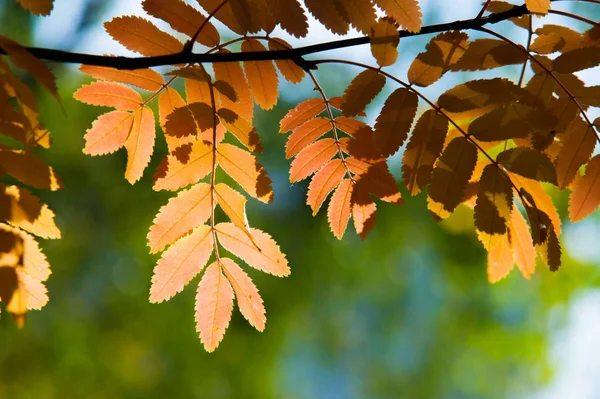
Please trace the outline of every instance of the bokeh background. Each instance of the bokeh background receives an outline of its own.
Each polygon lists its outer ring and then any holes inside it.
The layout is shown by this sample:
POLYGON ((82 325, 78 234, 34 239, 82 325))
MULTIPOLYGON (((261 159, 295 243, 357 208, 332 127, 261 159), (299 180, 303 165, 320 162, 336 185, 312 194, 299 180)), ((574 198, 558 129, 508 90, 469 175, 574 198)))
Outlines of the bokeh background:
MULTIPOLYGON (((529 282, 516 271, 494 286, 486 281, 486 254, 472 231, 472 215, 464 209, 447 221, 436 225, 426 209, 424 194, 407 200, 402 208, 380 203, 376 229, 362 242, 351 230, 340 243, 329 233, 323 210, 315 219, 305 204, 306 184, 289 185, 283 149, 286 137, 277 133, 279 119, 299 101, 313 96, 307 81, 295 87, 283 83, 279 105, 272 112, 257 112, 257 123, 266 147, 261 157, 274 181, 275 203, 267 206, 250 200, 248 212, 251 224, 272 234, 289 258, 293 274, 285 280, 250 271, 267 305, 267 331, 258 334, 236 311, 224 340, 214 354, 206 354, 195 331, 193 308, 196 280, 171 301, 157 305, 148 303, 150 280, 157 257, 148 254, 145 237, 156 213, 172 194, 151 190, 152 172, 167 148, 159 138, 151 167, 134 187, 124 180, 125 152, 105 157, 89 157, 82 154, 84 132, 103 110, 75 102, 71 96, 75 89, 89 80, 72 66, 54 65, 65 111, 46 92, 38 92, 43 121, 53 134, 54 146, 42 154, 61 176, 66 189, 52 193, 39 193, 57 214, 63 239, 41 243, 54 271, 47 284, 51 301, 41 312, 32 312, 24 329, 18 330, 9 316, 0 318, 0 398, 433 398, 600 398, 600 272, 600 214, 576 225, 565 224, 563 268, 552 274, 541 265, 529 282)), ((26 44, 88 52, 128 54, 103 33, 102 23, 120 14, 140 14, 139 0, 58 0, 50 18, 33 18, 11 0, 0 1, 0 33, 26 44)), ((422 0, 426 24, 475 16, 480 9, 477 1, 422 0)), ((329 96, 340 95, 357 70, 329 66, 317 72, 329 96)), ((407 67, 429 38, 414 38, 400 43, 402 61, 392 70, 403 78, 407 67)), ((557 7, 585 14, 588 19, 599 20, 600 9, 589 4, 561 2, 557 7)), ((433 97, 466 77, 455 73, 426 91, 433 97)), ((371 62, 368 47, 328 55, 371 62)), ((312 38, 296 44, 329 40, 332 36, 314 26, 312 38)), ((567 195, 554 193, 561 215, 566 215, 567 195)), ((587 26, 561 18, 553 22, 584 30, 587 26)), ((522 38, 507 22, 499 29, 517 39, 522 38)), ((492 73, 518 77, 518 69, 509 67, 492 73)), ((399 155, 390 158, 394 175, 400 177, 399 155)), ((598 77, 591 73, 581 76, 590 84, 599 84, 598 77)), ((383 96, 371 104, 371 114, 375 116, 383 96)))

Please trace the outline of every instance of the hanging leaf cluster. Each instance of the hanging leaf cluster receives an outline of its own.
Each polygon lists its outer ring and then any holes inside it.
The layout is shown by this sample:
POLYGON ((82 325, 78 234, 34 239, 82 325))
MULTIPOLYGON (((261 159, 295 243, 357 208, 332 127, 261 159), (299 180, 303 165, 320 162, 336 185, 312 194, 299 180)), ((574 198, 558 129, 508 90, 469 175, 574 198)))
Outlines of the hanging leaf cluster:
MULTIPOLYGON (((401 38, 421 34, 422 18, 418 0, 197 0, 197 8, 181 0, 142 0, 147 17, 122 16, 105 23, 106 33, 126 48, 148 58, 176 54, 214 54, 222 58, 210 65, 191 62, 174 65, 164 75, 154 70, 82 65, 80 70, 94 79, 73 94, 82 103, 111 109, 99 116, 86 131, 84 153, 95 156, 123 150, 128 154, 124 177, 133 184, 145 174, 157 140, 165 140, 169 151, 154 173, 153 189, 173 191, 175 195, 159 210, 147 237, 151 253, 160 253, 150 288, 150 302, 167 301, 198 276, 195 313, 197 329, 206 350, 213 351, 222 340, 235 304, 250 324, 262 332, 266 323, 264 303, 245 266, 283 278, 291 273, 285 256, 270 235, 251 226, 245 213, 248 199, 269 203, 274 199, 271 181, 260 162, 261 136, 253 124, 255 106, 268 111, 278 104, 280 78, 294 84, 308 79, 315 88, 314 95, 299 103, 281 119, 278 132, 288 135, 284 155, 291 160, 289 182, 309 181, 306 202, 315 215, 324 206, 332 234, 341 240, 350 222, 361 239, 375 226, 377 202, 402 205, 401 189, 413 196, 426 191, 428 208, 437 221, 449 217, 460 205, 474 209, 474 230, 488 253, 488 273, 491 283, 504 278, 515 265, 527 279, 535 272, 537 254, 550 270, 559 270, 561 221, 546 185, 570 190, 569 217, 574 222, 583 219, 600 206, 600 155, 594 155, 600 122, 587 116, 591 107, 600 107, 600 87, 586 85, 575 73, 600 65, 600 31, 596 22, 567 13, 562 15, 590 22, 590 28, 582 33, 560 25, 544 24, 543 16, 551 12, 551 0, 527 0, 523 6, 488 0, 470 26, 477 31, 439 30, 410 64, 405 78, 394 69, 402 49, 401 38), (308 12, 330 32, 342 35, 355 30, 368 39, 374 65, 345 60, 311 60, 296 52, 277 32, 303 39, 309 34, 308 12), (350 64, 360 69, 343 93, 326 93, 313 70, 330 68, 330 64, 350 64), (483 25, 500 15, 526 32, 527 42, 520 44, 483 25), (431 99, 420 90, 455 72, 469 72, 469 79, 431 99), (519 79, 509 79, 476 73, 514 65, 522 71, 519 79), (363 121, 372 111, 370 104, 387 86, 392 88, 371 126, 363 121), (389 170, 387 158, 401 151, 402 189, 389 170), (155 19, 168 24, 173 34, 157 28, 155 19), (219 22, 229 30, 224 41, 215 23, 219 22), (184 91, 175 90, 177 81, 184 91)), ((2 122, 2 132, 23 144, 23 149, 0 149, 0 169, 33 187, 55 189, 59 183, 46 166, 48 185, 38 184, 42 172, 30 166, 10 169, 4 166, 8 157, 31 157, 29 147, 46 143, 27 89, 5 67, 4 97, 18 99, 2 122)), ((14 238, 9 255, 33 242, 25 231, 49 238, 59 235, 48 209, 42 204, 36 220, 22 204, 35 198, 18 186, 2 187, 13 208, 30 217, 26 222, 7 218, 2 231, 14 238)), ((5 38, 0 43, 16 67, 24 68, 56 95, 51 72, 23 48, 5 38)), ((21 1, 33 13, 47 14, 53 1, 21 1)), ((27 270, 28 266, 14 263, 11 270, 27 270)), ((43 281, 48 274, 34 274, 34 281, 43 281)))

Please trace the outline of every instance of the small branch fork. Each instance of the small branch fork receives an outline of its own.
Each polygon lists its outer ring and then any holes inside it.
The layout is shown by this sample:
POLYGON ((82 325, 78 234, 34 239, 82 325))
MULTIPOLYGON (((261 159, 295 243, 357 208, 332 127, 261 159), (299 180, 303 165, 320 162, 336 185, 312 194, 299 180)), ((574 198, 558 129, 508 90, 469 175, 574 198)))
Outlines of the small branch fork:
MULTIPOLYGON (((187 45, 180 53, 149 57, 118 57, 76 53, 53 49, 31 47, 27 48, 30 53, 40 59, 62 63, 71 63, 110 67, 121 69, 137 69, 169 65, 182 64, 253 61, 290 59, 306 70, 317 68, 315 64, 302 58, 307 55, 371 43, 368 35, 361 37, 339 40, 285 50, 250 52, 216 53, 192 53, 187 45)), ((453 30, 477 29, 489 24, 494 24, 512 18, 531 14, 524 4, 500 13, 495 13, 488 16, 433 25, 423 26, 419 32, 410 32, 406 30, 400 30, 398 34, 400 38, 430 34, 453 30)), ((6 53, 0 48, 0 55, 6 53)))

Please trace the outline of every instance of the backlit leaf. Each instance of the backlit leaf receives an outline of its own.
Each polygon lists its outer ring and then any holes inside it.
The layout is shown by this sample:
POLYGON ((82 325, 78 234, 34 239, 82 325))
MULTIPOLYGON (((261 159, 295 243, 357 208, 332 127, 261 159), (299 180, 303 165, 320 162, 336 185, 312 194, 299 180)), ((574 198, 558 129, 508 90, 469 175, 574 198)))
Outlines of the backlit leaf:
POLYGON ((169 154, 165 161, 167 169, 165 175, 157 178, 153 187, 156 190, 170 190, 174 191, 191 184, 198 182, 212 171, 213 157, 213 151, 212 146, 200 141, 195 141, 194 143, 185 145, 181 148, 189 151, 186 157, 180 156, 176 151, 169 154))
POLYGON ((335 1, 309 0, 304 0, 305 5, 312 15, 329 30, 334 33, 341 35, 347 34, 349 27, 349 21, 341 14, 342 10, 337 6, 335 1))
POLYGON ((422 15, 417 0, 374 0, 374 3, 380 7, 387 15, 393 18, 404 28, 411 32, 417 32, 420 30, 422 22, 422 15))
POLYGON ((403 182, 409 191, 411 195, 415 195, 429 183, 434 164, 442 151, 445 139, 448 129, 448 119, 434 110, 427 110, 419 118, 406 147, 403 157, 402 164, 403 182))
POLYGON ((519 175, 542 182, 549 182, 557 185, 557 180, 556 169, 548 157, 544 154, 538 151, 528 148, 522 147, 518 147, 502 151, 496 158, 497 162, 508 170, 519 175))
POLYGON ((501 244, 508 234, 508 227, 513 205, 513 200, 512 185, 504 173, 495 164, 488 164, 483 170, 478 186, 478 190, 474 218, 475 224, 479 237, 485 248, 489 251, 494 247, 501 244))
POLYGON ((80 71, 97 79, 103 80, 114 81, 132 85, 145 90, 153 92, 158 91, 164 83, 163 77, 158 73, 151 69, 118 70, 114 68, 86 65, 82 65, 79 69, 80 71))
POLYGON ((181 43, 175 38, 167 33, 162 31, 151 22, 143 18, 134 16, 117 17, 104 24, 106 30, 112 38, 128 49, 139 53, 145 56, 154 56, 177 53, 181 51, 183 47, 181 43))
POLYGON ((265 327, 266 317, 265 315, 266 311, 264 307, 263 301, 256 287, 248 275, 232 260, 228 258, 221 258, 221 262, 224 271, 234 290, 240 312, 249 323, 259 331, 263 331, 265 327))
POLYGON ((294 129, 293 133, 289 136, 286 145, 286 158, 290 158, 294 156, 303 149, 318 139, 326 133, 332 130, 332 124, 330 120, 331 119, 319 117, 310 120, 298 127, 294 129))
POLYGON ((466 33, 457 31, 442 32, 436 36, 427 44, 426 51, 419 54, 409 67, 408 72, 408 76, 409 82, 418 86, 426 87, 434 83, 442 77, 442 75, 448 71, 452 65, 456 64, 464 54, 468 46, 468 36, 466 33))
POLYGON ((382 18, 373 25, 369 34, 370 40, 370 46, 371 52, 380 67, 388 66, 394 64, 396 61, 398 56, 398 52, 397 48, 400 41, 398 33, 398 27, 394 20, 387 18, 382 18))
MULTIPOLYGON (((221 105, 236 112, 239 116, 249 121, 253 119, 253 109, 254 105, 247 80, 241 65, 239 62, 224 62, 222 63, 214 63, 213 67, 215 79, 224 81, 230 85, 235 91, 238 101, 233 102, 225 96, 220 96, 221 105)), ((229 53, 229 51, 222 49, 218 53, 229 53)))
POLYGON ((35 15, 41 15, 46 16, 50 14, 53 8, 53 4, 54 0, 17 0, 21 5, 24 8, 28 10, 35 15))
POLYGON ((113 107, 118 110, 122 110, 133 111, 142 106, 143 100, 139 93, 129 87, 119 83, 97 81, 82 87, 73 94, 74 98, 80 101, 91 105, 113 107))
POLYGON ((578 116, 569 126, 565 134, 564 144, 561 148, 556 160, 556 171, 559 189, 564 189, 573 181, 581 166, 589 161, 595 147, 597 138, 593 129, 578 116))
POLYGON ((513 207, 511 214, 511 218, 509 226, 510 242, 513 252, 513 259, 519 269, 525 278, 529 279, 532 274, 534 273, 536 264, 536 254, 529 229, 524 217, 516 207, 513 207))
POLYGON ((307 204, 310 205, 313 211, 313 216, 316 215, 322 204, 331 191, 338 186, 347 172, 347 169, 341 159, 335 159, 330 161, 318 171, 316 172, 309 185, 309 189, 307 197, 307 204))
POLYGON ((180 239, 163 253, 154 270, 150 292, 150 302, 157 303, 167 300, 171 298, 182 290, 196 275, 202 271, 209 259, 214 247, 212 232, 210 226, 202 225, 196 228, 192 233, 180 239))
POLYGON ((508 236, 506 235, 500 237, 498 244, 488 250, 488 281, 491 283, 495 283, 506 277, 514 267, 513 258, 508 236))
MULTIPOLYGON (((279 95, 278 88, 278 76, 272 61, 248 61, 243 63, 244 69, 252 95, 257 105, 266 110, 273 108, 277 104, 277 100, 279 95)), ((252 39, 248 39, 243 42, 241 47, 243 52, 268 51, 258 40, 252 39)))
POLYGON ((153 111, 148 107, 144 106, 136 111, 133 116, 133 123, 130 134, 125 143, 125 147, 128 153, 128 157, 127 166, 125 174, 126 179, 132 184, 140 179, 144 171, 150 160, 153 150, 155 139, 155 121, 153 111))
POLYGON ((175 30, 185 34, 191 38, 202 25, 203 27, 198 36, 196 41, 206 46, 211 47, 218 45, 220 41, 219 33, 212 23, 206 21, 206 17, 204 16, 194 8, 180 0, 171 0, 167 1, 159 0, 144 0, 142 4, 145 11, 152 16, 161 19, 169 24, 175 30))
POLYGON ((222 144, 217 147, 217 157, 220 167, 239 184, 242 186, 247 193, 263 202, 268 203, 273 200, 273 192, 271 186, 271 180, 262 166, 253 155, 246 151, 229 144, 222 144))
POLYGON ((131 131, 134 118, 133 114, 123 111, 113 111, 99 116, 97 120, 93 122, 92 126, 87 132, 85 136, 86 143, 83 152, 90 155, 102 155, 114 152, 124 145, 131 131))
POLYGON ((375 124, 374 140, 383 157, 387 157, 395 153, 400 147, 406 139, 416 113, 418 104, 418 98, 416 94, 404 88, 400 88, 395 91, 387 98, 375 124))
MULTIPOLYGON (((294 84, 298 83, 302 81, 305 75, 304 70, 297 65, 294 61, 290 60, 275 60, 274 62, 279 70, 286 80, 294 84)), ((285 50, 293 48, 289 44, 282 39, 274 38, 268 42, 269 51, 285 50)))
POLYGON ((280 127, 279 132, 282 133, 293 130, 319 114, 325 110, 326 105, 320 96, 319 98, 312 98, 304 101, 288 112, 280 122, 280 127))
POLYGON ((199 284, 197 292, 195 309, 196 313, 196 328, 200 335, 201 341, 208 352, 213 352, 219 344, 222 339, 230 321, 233 308, 234 294, 233 289, 227 278, 223 275, 219 261, 216 261, 207 268, 199 284))
POLYGON ((460 203, 477 161, 477 150, 475 146, 464 138, 460 137, 452 140, 445 149, 435 166, 432 173, 429 187, 428 208, 438 217, 443 219, 450 215, 460 203))
POLYGON ((352 197, 352 193, 354 186, 353 182, 349 179, 343 179, 332 196, 328 210, 328 219, 330 228, 336 238, 342 239, 352 212, 352 205, 351 201, 352 197))
POLYGON ((216 199, 219 205, 234 225, 241 229, 250 231, 246 215, 245 205, 246 203, 246 198, 240 193, 223 183, 220 183, 215 186, 214 190, 216 199))
POLYGON ((595 155, 589 162, 586 168, 585 175, 581 178, 576 180, 575 185, 571 194, 569 204, 569 217, 572 222, 576 222, 581 220, 593 212, 600 204, 600 155, 595 155))
POLYGON ((290 182, 296 182, 305 179, 318 170, 338 152, 336 141, 329 138, 320 140, 303 149, 295 158, 291 165, 290 172, 290 182))
POLYGON ((552 0, 526 0, 526 5, 528 10, 533 13, 540 14, 547 14, 549 9, 550 9, 550 1, 552 0))
POLYGON ((43 204, 39 199, 24 188, 15 186, 6 186, 0 183, 0 219, 7 221, 10 224, 40 237, 53 239, 60 238, 61 234, 55 223, 55 215, 46 204, 43 204))
POLYGON ((155 253, 162 250, 167 246, 186 234, 197 226, 207 221, 211 214, 211 190, 209 185, 204 183, 200 183, 188 189, 179 192, 177 196, 170 199, 168 203, 162 207, 154 220, 147 237, 151 253, 155 253))
POLYGON ((216 226, 217 235, 219 242, 226 250, 232 253, 254 268, 276 276, 288 276, 290 272, 285 256, 270 235, 257 229, 251 228, 250 230, 251 238, 248 233, 231 223, 221 223, 216 226))
POLYGON ((454 64, 450 66, 450 70, 455 71, 466 71, 485 70, 515 64, 522 64, 527 58, 527 53, 504 41, 495 39, 484 38, 482 39, 477 39, 469 43, 468 48, 460 59, 454 64))
POLYGON ((552 66, 554 71, 563 74, 571 73, 595 67, 600 65, 600 53, 596 47, 584 47, 565 52, 554 59, 552 66))
POLYGON ((355 116, 363 112, 366 106, 380 93, 384 86, 386 81, 386 78, 375 70, 367 69, 358 74, 352 81, 344 93, 341 109, 346 116, 355 116))

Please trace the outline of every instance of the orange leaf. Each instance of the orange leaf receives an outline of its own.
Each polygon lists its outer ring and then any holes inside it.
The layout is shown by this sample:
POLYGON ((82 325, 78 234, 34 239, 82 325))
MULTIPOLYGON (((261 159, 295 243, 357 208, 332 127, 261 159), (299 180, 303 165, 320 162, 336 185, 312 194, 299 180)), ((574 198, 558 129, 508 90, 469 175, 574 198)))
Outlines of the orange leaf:
POLYGON ((290 173, 290 182, 296 182, 305 179, 317 171, 338 152, 336 141, 333 139, 327 138, 318 141, 305 148, 299 153, 291 164, 290 173))
POLYGON ((60 102, 60 98, 57 89, 54 76, 52 72, 41 60, 34 56, 25 48, 18 43, 4 36, 0 36, 0 48, 6 51, 12 62, 16 67, 26 71, 40 83, 60 102))
POLYGON ((368 233, 372 230, 375 224, 376 216, 376 204, 368 194, 364 191, 355 189, 353 193, 353 198, 352 213, 355 229, 360 238, 364 239, 368 233))
POLYGON ((536 208, 545 213, 548 217, 552 225, 552 229, 559 235, 561 234, 561 219, 550 195, 545 192, 542 184, 537 181, 519 176, 509 172, 509 175, 511 179, 520 190, 525 190, 534 200, 536 208))
POLYGON ((200 183, 187 190, 182 191, 175 197, 170 199, 167 205, 163 206, 154 220, 147 237, 151 253, 155 253, 164 249, 164 247, 174 242, 202 223, 206 222, 211 214, 211 190, 209 185, 204 183, 200 183))
POLYGON ((552 0, 526 0, 526 5, 528 10, 533 13, 540 14, 547 14, 550 8, 550 1, 552 0))
MULTIPOLYGON (((221 102, 223 107, 230 109, 237 113, 241 117, 250 121, 253 119, 253 109, 254 105, 246 77, 240 63, 238 62, 225 62, 223 63, 214 63, 213 67, 215 79, 224 81, 230 85, 235 91, 238 101, 232 101, 225 96, 220 96, 221 102)), ((230 53, 226 50, 220 50, 219 53, 230 53)))
POLYGON ((87 130, 85 137, 86 143, 83 153, 91 155, 102 155, 112 153, 121 148, 125 143, 131 131, 134 118, 133 114, 123 111, 113 111, 99 116, 93 123, 91 128, 87 130))
MULTIPOLYGON (((279 70, 286 80, 294 84, 301 82, 304 78, 305 74, 304 70, 297 65, 294 61, 290 60, 275 60, 275 64, 276 64, 279 70)), ((269 51, 285 50, 293 48, 289 44, 282 39, 274 38, 268 42, 269 51)))
POLYGON ((0 244, 4 250, 0 259, 2 266, 0 266, 0 300, 5 304, 6 310, 17 319, 17 323, 22 325, 26 311, 30 309, 41 309, 48 301, 46 287, 42 284, 49 276, 51 272, 45 257, 34 238, 28 234, 18 229, 4 224, 0 224, 0 244))
MULTIPOLYGON (((181 96, 176 90, 169 87, 165 89, 159 98, 159 119, 161 128, 165 131, 168 116, 177 108, 185 107, 185 102, 181 96)), ((165 134, 165 138, 170 152, 185 144, 191 144, 194 140, 194 136, 187 136, 177 137, 165 134)))
POLYGON ((582 178, 575 180, 575 186, 571 194, 569 204, 569 217, 572 222, 576 222, 583 219, 594 211, 600 204, 600 155, 595 155, 589 162, 586 168, 585 174, 582 178))
POLYGON ((589 161, 595 147, 597 137, 592 127, 591 127, 579 117, 572 121, 565 133, 564 143, 560 150, 556 159, 556 171, 559 189, 564 189, 573 181, 581 166, 589 161))
POLYGON ((271 180, 262 166, 253 155, 248 152, 230 144, 222 144, 217 147, 217 158, 219 162, 219 166, 241 186, 242 186, 247 193, 263 202, 268 203, 273 200, 273 192, 271 186, 271 180))
POLYGON ((345 16, 352 25, 360 32, 366 35, 370 34, 373 26, 376 22, 376 12, 374 6, 370 0, 344 0, 343 9, 346 15, 345 16))
POLYGON ((142 98, 139 93, 129 87, 119 83, 96 81, 89 85, 85 85, 75 92, 73 96, 77 100, 85 103, 91 105, 113 107, 119 110, 124 110, 133 111, 141 107, 143 102, 142 98))
POLYGON ((369 34, 370 40, 370 46, 371 52, 380 67, 389 66, 395 63, 398 56, 398 52, 397 48, 401 39, 398 34, 398 26, 395 21, 389 18, 382 18, 373 25, 369 34))
POLYGON ((145 169, 150 161, 153 150, 155 138, 155 123, 153 111, 149 107, 145 106, 134 112, 133 124, 130 133, 125 144, 128 154, 128 158, 127 167, 125 175, 126 179, 132 184, 141 178, 145 169))
POLYGON ((250 228, 250 237, 247 232, 237 227, 231 223, 220 223, 215 227, 219 242, 225 249, 243 260, 249 265, 258 270, 277 276, 288 276, 290 272, 285 256, 270 235, 257 229, 250 228))
POLYGON ((536 264, 536 253, 533 244, 529 228, 524 217, 516 207, 513 207, 511 214, 511 221, 509 226, 510 238, 510 244, 512 248, 514 261, 525 278, 528 279, 534 273, 536 264))
POLYGON ((266 317, 265 315, 266 311, 264 307, 263 301, 255 285, 245 272, 232 260, 228 258, 221 258, 221 262, 224 271, 235 292, 239 309, 246 320, 259 331, 263 331, 265 327, 266 317))
POLYGON ((186 95, 186 99, 188 104, 195 103, 204 103, 210 106, 211 102, 211 90, 207 82, 189 79, 186 78, 185 83, 186 95))
POLYGON ((8 205, 0 207, 0 219, 4 220, 13 225, 43 238, 48 238, 53 239, 60 238, 61 234, 54 221, 55 215, 46 204, 41 203, 39 199, 24 188, 13 186, 6 186, 0 183, 0 203, 8 205))
POLYGON ((384 160, 374 163, 365 162, 352 157, 345 159, 346 164, 351 172, 355 174, 354 179, 356 183, 355 191, 361 191, 361 196, 363 193, 370 193, 384 201, 398 205, 402 205, 403 201, 398 190, 398 186, 394 177, 390 172, 386 162, 384 160))
POLYGON ((294 109, 290 110, 280 122, 280 127, 279 132, 282 133, 293 130, 318 115, 326 109, 326 105, 322 99, 323 98, 312 98, 299 103, 294 109))
POLYGON ((349 27, 349 23, 342 15, 339 8, 337 6, 335 1, 309 0, 304 0, 305 5, 312 15, 329 30, 334 33, 341 35, 347 34, 349 27))
POLYGON ((515 173, 524 177, 536 180, 542 182, 549 182, 557 185, 556 169, 548 157, 544 153, 525 147, 517 147, 506 150, 497 155, 496 159, 498 163, 511 172, 515 173))
POLYGON ((309 185, 309 189, 307 197, 307 204, 310 205, 313 211, 313 216, 316 215, 322 204, 332 190, 339 185, 347 171, 341 159, 335 159, 330 161, 318 171, 316 172, 309 185))
POLYGON ((430 40, 426 47, 426 51, 419 54, 411 64, 408 71, 408 78, 410 83, 423 87, 429 86, 441 78, 464 54, 468 45, 468 36, 466 33, 457 31, 447 31, 439 34, 430 40))
POLYGON ((346 90, 343 97, 343 102, 341 106, 342 112, 347 116, 355 116, 364 111, 366 106, 380 93, 384 86, 386 81, 386 78, 375 70, 367 69, 358 74, 352 81, 346 90))
POLYGON ((411 195, 416 195, 429 183, 434 164, 443 149, 444 142, 448 129, 448 121, 446 117, 438 113, 434 110, 427 110, 421 116, 417 122, 404 153, 402 163, 403 182, 409 191, 411 195))
POLYGON ((387 157, 397 152, 407 137, 417 111, 418 102, 418 98, 416 94, 404 88, 399 88, 392 93, 386 100, 380 114, 377 119, 375 126, 374 139, 377 146, 381 151, 382 157, 387 157))
POLYGON ((108 22, 104 22, 104 27, 111 37, 128 49, 139 53, 146 56, 156 56, 177 53, 181 51, 183 47, 181 43, 174 37, 156 27, 153 23, 143 18, 132 16, 117 17, 108 22))
POLYGON ((404 28, 411 32, 418 32, 421 28, 422 21, 421 19, 422 15, 417 0, 374 0, 374 3, 380 7, 387 15, 393 18, 404 28))
POLYGON ((351 215, 352 209, 352 204, 351 202, 354 185, 350 179, 343 179, 332 196, 328 209, 328 219, 330 228, 336 238, 341 240, 346 229, 348 221, 351 215))
POLYGON ((165 161, 167 170, 164 175, 158 177, 155 181, 153 186, 154 190, 169 190, 174 191, 191 184, 198 182, 212 171, 213 159, 213 147, 201 141, 195 141, 180 148, 189 151, 184 157, 176 151, 168 155, 165 161))
MULTIPOLYGON (((221 119, 222 124, 247 148, 252 151, 259 153, 262 152, 262 145, 260 141, 260 137, 256 131, 256 128, 247 120, 238 117, 233 123, 229 123, 223 119, 221 119)), ((221 108, 219 111, 227 110, 225 108, 221 108)))
POLYGON ((200 335, 200 339, 208 352, 214 351, 222 339, 230 321, 233 308, 234 293, 230 283, 222 273, 219 261, 216 261, 207 268, 199 284, 196 297, 196 328, 200 335))
POLYGON ((86 65, 82 65, 79 69, 80 71, 97 79, 111 81, 115 81, 132 85, 147 91, 154 92, 158 91, 164 83, 163 76, 151 69, 120 70, 115 68, 86 65))
POLYGON ((240 193, 223 183, 220 183, 215 186, 215 191, 216 199, 219 205, 234 225, 241 229, 249 231, 249 227, 246 215, 245 205, 246 203, 246 198, 240 193))
POLYGON ((53 4, 54 0, 17 0, 24 9, 29 10, 32 14, 46 16, 50 14, 53 8, 53 4))
POLYGON ((513 255, 507 235, 501 237, 500 242, 488 251, 488 279, 490 283, 495 283, 506 277, 514 267, 513 259, 513 255))
POLYGON ((479 238, 486 249, 490 250, 508 235, 508 227, 509 221, 513 207, 513 196, 511 183, 500 168, 493 164, 487 164, 484 169, 479 180, 476 204, 474 217, 475 225, 479 238))
MULTIPOLYGON (((243 63, 244 69, 252 95, 257 105, 266 110, 270 110, 276 105, 279 94, 278 87, 278 76, 272 61, 249 61, 243 63)), ((242 52, 247 52, 268 51, 257 39, 248 39, 243 41, 241 46, 242 52)))
POLYGON ((504 66, 508 65, 521 64, 527 59, 527 52, 502 40, 484 38, 475 40, 469 43, 468 47, 464 54, 457 62, 450 66, 450 71, 466 71, 485 70, 504 66))
POLYGON ((200 26, 204 26, 196 38, 196 41, 208 47, 214 47, 220 43, 220 37, 219 33, 212 23, 206 21, 206 17, 194 8, 180 0, 171 0, 167 1, 161 0, 144 0, 142 4, 144 9, 150 16, 161 19, 169 24, 173 29, 190 37, 193 37, 200 26))
POLYGON ((331 119, 319 117, 310 120, 298 127, 294 129, 293 133, 289 136, 286 145, 286 158, 288 159, 292 157, 329 131, 332 130, 332 124, 330 120, 331 119))
POLYGON ((280 24, 281 28, 285 30, 290 34, 298 38, 306 36, 308 33, 308 25, 307 18, 302 7, 298 1, 299 0, 269 0, 268 3, 270 7, 269 9, 276 21, 280 24))
POLYGON ((48 189, 54 191, 63 187, 57 176, 52 168, 46 165, 45 161, 30 153, 25 153, 18 150, 11 150, 0 147, 0 175, 7 174, 15 178, 25 184, 40 189, 48 189))
POLYGON ((190 234, 178 240, 163 253, 154 270, 150 292, 150 302, 157 303, 167 300, 183 290, 183 288, 205 267, 214 248, 213 235, 210 227, 205 225, 200 225, 190 234))
POLYGON ((431 181, 429 187, 428 208, 438 217, 442 219, 446 218, 460 203, 463 197, 467 184, 470 179, 476 164, 477 158, 477 150, 475 146, 464 138, 460 137, 454 139, 449 143, 436 164, 431 176, 431 181))
POLYGON ((214 109, 209 105, 202 102, 195 102, 176 109, 168 115, 165 125, 165 134, 171 136, 178 137, 191 136, 195 136, 203 132, 214 128, 214 109))

